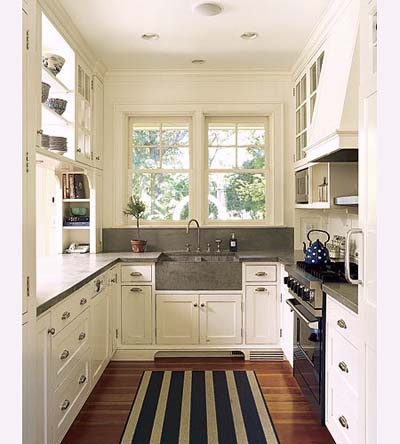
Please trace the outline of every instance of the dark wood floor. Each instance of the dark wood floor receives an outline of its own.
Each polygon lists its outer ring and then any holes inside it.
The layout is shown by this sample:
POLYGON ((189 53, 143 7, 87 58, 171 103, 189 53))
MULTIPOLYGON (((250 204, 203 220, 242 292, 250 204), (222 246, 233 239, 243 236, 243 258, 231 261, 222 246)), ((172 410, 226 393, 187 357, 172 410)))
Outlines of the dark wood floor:
POLYGON ((247 362, 236 359, 161 359, 154 362, 111 362, 106 369, 62 443, 63 444, 118 444, 135 394, 138 387, 143 370, 254 370, 259 381, 281 444, 335 444, 326 428, 319 425, 292 375, 290 365, 286 362, 247 362))

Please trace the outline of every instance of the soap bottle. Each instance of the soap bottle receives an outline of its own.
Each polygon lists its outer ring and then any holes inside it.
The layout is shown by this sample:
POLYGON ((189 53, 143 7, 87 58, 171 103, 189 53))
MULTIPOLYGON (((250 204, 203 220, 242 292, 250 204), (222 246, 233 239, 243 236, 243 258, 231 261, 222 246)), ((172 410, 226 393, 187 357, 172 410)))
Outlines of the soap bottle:
POLYGON ((232 252, 236 252, 238 248, 237 240, 234 233, 233 232, 229 241, 229 250, 232 252))

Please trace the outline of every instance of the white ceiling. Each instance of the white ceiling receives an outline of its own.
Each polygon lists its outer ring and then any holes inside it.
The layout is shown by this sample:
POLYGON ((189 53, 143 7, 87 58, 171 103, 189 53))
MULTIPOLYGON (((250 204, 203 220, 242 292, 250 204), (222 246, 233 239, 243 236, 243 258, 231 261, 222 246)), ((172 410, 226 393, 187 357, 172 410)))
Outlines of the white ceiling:
POLYGON ((59 0, 97 57, 103 61, 109 69, 229 69, 287 71, 291 69, 312 31, 331 0, 215 0, 225 8, 221 15, 208 17, 191 12, 195 0, 59 0), (258 39, 249 41, 241 40, 240 35, 247 31, 254 31, 260 34, 258 39), (161 38, 156 41, 145 41, 140 36, 145 33, 158 33, 161 38), (206 59, 207 63, 199 67, 191 65, 191 60, 196 58, 206 59))

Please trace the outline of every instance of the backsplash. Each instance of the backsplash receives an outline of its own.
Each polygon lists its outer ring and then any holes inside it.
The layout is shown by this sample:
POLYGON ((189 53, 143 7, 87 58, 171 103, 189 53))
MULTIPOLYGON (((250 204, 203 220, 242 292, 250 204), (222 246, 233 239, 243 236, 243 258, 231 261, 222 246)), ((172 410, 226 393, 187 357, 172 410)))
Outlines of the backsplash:
MULTIPOLYGON (((272 249, 281 252, 293 250, 294 240, 294 229, 289 227, 235 228, 222 228, 201 228, 201 245, 202 251, 206 250, 208 241, 211 245, 212 252, 216 249, 215 239, 222 239, 222 250, 229 250, 228 242, 233 231, 238 241, 238 251, 259 251, 272 249)), ((190 243, 192 251, 195 251, 197 246, 197 233, 196 229, 193 225, 187 235, 185 228, 142 228, 141 233, 141 237, 147 241, 147 251, 185 251, 185 243, 190 243)), ((135 230, 131 228, 107 228, 103 230, 103 252, 119 252, 131 250, 130 242, 135 236, 135 230)))

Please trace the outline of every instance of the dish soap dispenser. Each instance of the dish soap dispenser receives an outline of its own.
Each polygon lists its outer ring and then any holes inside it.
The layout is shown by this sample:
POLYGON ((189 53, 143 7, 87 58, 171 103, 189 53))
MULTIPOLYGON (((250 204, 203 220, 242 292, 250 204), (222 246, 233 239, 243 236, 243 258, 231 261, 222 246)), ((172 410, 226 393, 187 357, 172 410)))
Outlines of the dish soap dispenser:
POLYGON ((238 245, 237 240, 234 233, 233 232, 229 241, 229 250, 232 252, 236 252, 238 248, 238 245))

